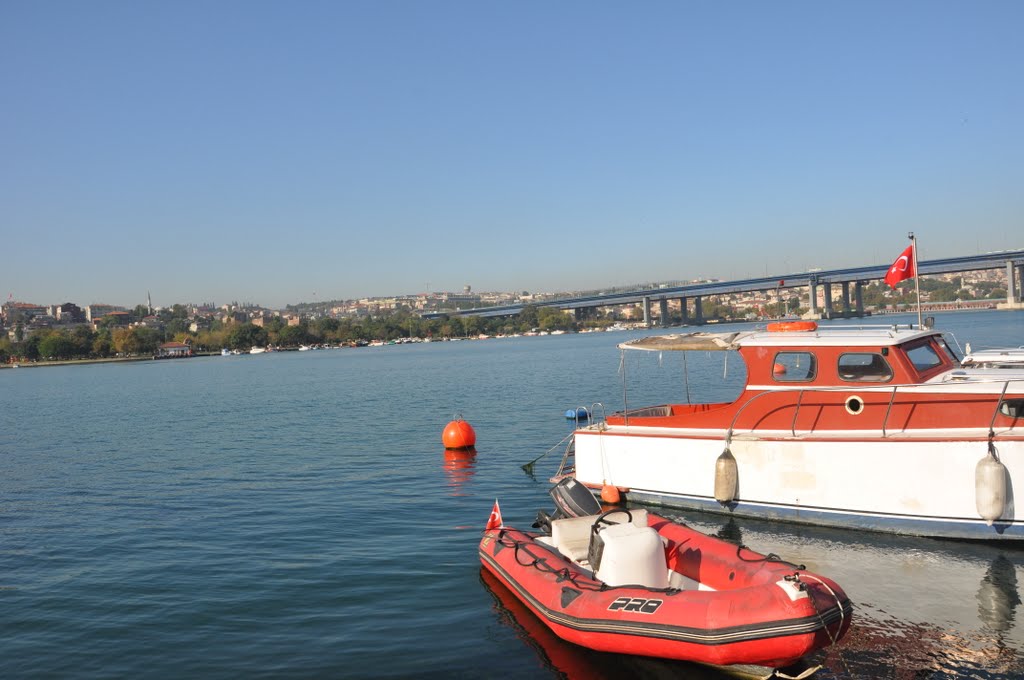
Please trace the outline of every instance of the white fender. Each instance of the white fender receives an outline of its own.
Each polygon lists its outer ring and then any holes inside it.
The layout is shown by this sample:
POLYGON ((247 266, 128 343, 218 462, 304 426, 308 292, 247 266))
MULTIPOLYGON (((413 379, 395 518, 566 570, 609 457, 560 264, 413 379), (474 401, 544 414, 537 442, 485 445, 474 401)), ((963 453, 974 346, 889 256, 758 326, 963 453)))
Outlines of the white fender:
POLYGON ((727 447, 716 461, 714 496, 717 501, 724 505, 732 502, 736 499, 738 483, 738 463, 727 447))
POLYGON ((990 526, 1001 516, 1005 510, 1007 490, 1007 472, 1005 466, 998 460, 991 449, 987 455, 978 461, 976 468, 976 502, 978 514, 990 526))

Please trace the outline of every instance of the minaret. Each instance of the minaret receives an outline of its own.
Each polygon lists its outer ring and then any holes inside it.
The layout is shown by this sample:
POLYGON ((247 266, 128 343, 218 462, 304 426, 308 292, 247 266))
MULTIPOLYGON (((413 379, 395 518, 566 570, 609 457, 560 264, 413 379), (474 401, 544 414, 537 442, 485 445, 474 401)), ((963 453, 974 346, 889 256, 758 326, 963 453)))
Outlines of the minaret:
POLYGON ((153 311, 150 292, 148 290, 147 293, 147 304, 149 312, 149 315, 152 316, 154 312, 153 311))

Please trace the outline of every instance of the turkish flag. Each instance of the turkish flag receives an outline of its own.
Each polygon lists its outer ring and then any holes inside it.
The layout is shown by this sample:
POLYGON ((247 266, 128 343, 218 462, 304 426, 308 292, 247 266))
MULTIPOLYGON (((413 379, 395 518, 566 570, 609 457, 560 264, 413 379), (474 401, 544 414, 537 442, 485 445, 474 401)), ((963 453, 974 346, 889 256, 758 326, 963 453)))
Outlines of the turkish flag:
POLYGON ((884 278, 884 282, 894 289, 900 281, 915 277, 914 264, 914 255, 913 251, 914 245, 911 243, 895 261, 888 270, 884 278))
POLYGON ((499 505, 497 499, 496 499, 488 521, 484 531, 503 528, 503 522, 499 505))

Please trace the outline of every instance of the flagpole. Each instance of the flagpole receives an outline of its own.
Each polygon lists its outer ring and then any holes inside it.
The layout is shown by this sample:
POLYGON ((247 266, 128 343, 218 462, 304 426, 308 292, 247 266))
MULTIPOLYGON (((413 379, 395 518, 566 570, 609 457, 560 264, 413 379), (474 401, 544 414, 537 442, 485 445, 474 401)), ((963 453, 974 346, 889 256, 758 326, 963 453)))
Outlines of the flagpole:
POLYGON ((921 301, 920 288, 919 284, 920 278, 920 272, 918 268, 918 250, 914 233, 912 231, 907 234, 912 246, 913 267, 915 286, 915 290, 917 302, 918 324, 919 329, 924 329, 923 323, 921 301))

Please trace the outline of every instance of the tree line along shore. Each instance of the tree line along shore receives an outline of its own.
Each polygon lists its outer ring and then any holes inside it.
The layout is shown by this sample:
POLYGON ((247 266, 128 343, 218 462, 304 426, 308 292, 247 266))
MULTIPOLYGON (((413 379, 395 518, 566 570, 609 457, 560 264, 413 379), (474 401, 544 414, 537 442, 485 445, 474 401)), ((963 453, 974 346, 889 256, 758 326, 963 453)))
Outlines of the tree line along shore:
MULTIPOLYGON (((300 318, 294 326, 281 317, 271 317, 258 323, 212 319, 208 328, 192 330, 193 322, 184 306, 178 304, 147 317, 152 311, 140 304, 130 316, 128 325, 118 325, 113 318, 102 317, 97 323, 39 329, 26 334, 19 325, 0 337, 0 366, 24 363, 125 360, 154 357, 161 345, 170 342, 189 344, 193 354, 218 353, 223 349, 246 351, 253 347, 297 348, 303 345, 349 345, 378 341, 385 342, 413 339, 445 339, 558 331, 600 330, 633 317, 629 308, 601 308, 581 319, 555 308, 526 306, 519 315, 508 317, 457 316, 426 319, 405 308, 372 316, 334 318, 324 315, 300 318)), ((968 288, 959 276, 947 281, 922 277, 921 286, 931 301, 973 299, 1004 294, 990 284, 974 283, 968 288)), ((894 290, 874 284, 864 290, 865 307, 897 309, 901 303, 913 302, 911 285, 904 283, 894 290)), ((703 312, 705 322, 750 320, 750 309, 731 304, 730 296, 712 296, 705 301, 703 312)), ((775 308, 781 314, 798 315, 804 311, 799 297, 792 293, 775 308)), ((669 326, 683 319, 668 318, 669 326)))
POLYGON ((219 353, 221 349, 247 351, 253 347, 297 348, 304 345, 340 345, 419 338, 446 339, 520 333, 532 331, 578 330, 585 325, 596 327, 611 325, 614 321, 597 319, 580 324, 570 314, 554 309, 530 307, 517 317, 489 319, 474 317, 426 319, 412 313, 401 311, 375 317, 302 319, 297 325, 289 325, 282 318, 271 318, 258 325, 251 322, 213 321, 209 330, 188 331, 189 319, 166 314, 159 325, 141 325, 138 320, 127 326, 116 326, 111 323, 85 324, 72 327, 40 329, 20 338, 0 337, 0 365, 77 361, 82 363, 152 358, 163 343, 171 342, 189 344, 194 354, 219 353))

